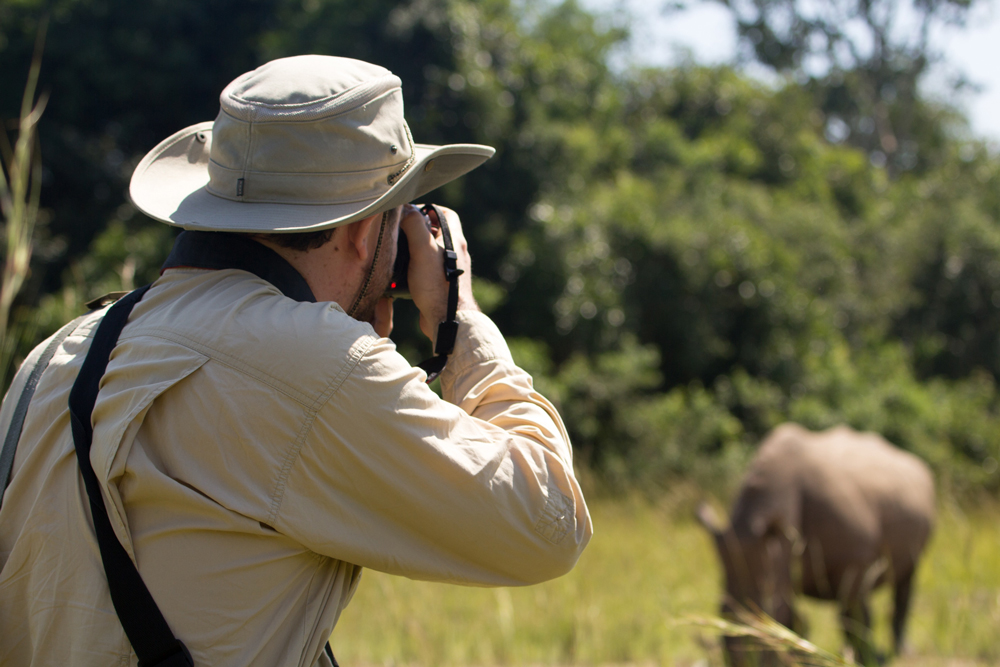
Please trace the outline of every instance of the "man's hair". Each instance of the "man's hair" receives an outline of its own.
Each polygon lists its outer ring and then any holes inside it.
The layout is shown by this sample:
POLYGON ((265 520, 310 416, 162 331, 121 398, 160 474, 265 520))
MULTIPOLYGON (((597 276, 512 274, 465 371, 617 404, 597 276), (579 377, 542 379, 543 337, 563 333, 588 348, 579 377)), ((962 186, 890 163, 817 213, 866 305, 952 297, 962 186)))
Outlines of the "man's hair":
MULTIPOLYGON (((283 248, 303 252, 321 247, 331 240, 335 227, 321 230, 308 232, 288 233, 253 233, 248 236, 264 238, 283 248)), ((401 207, 397 207, 388 211, 390 217, 387 222, 391 225, 398 219, 397 213, 401 207)))
POLYGON ((304 252, 310 250, 319 248, 324 245, 331 239, 334 228, 329 228, 317 231, 281 234, 261 234, 270 241, 281 247, 292 250, 304 252))

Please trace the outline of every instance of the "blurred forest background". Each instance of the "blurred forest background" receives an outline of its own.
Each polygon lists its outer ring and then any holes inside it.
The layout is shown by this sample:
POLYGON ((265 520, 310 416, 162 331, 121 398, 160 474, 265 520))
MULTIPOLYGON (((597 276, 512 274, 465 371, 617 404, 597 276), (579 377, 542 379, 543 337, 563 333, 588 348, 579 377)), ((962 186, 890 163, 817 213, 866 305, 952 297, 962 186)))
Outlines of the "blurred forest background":
MULTIPOLYGON (((562 410, 582 464, 605 489, 662 489, 681 478, 714 489, 730 489, 763 433, 787 419, 818 429, 841 423, 876 431, 928 460, 951 498, 978 498, 1000 492, 1000 156, 971 135, 960 112, 922 94, 917 84, 935 57, 925 37, 928 25, 963 21, 972 0, 920 0, 911 9, 923 29, 898 40, 892 0, 801 2, 794 0, 730 0, 746 58, 775 73, 765 84, 734 66, 641 67, 627 58, 628 23, 620 14, 600 16, 573 1, 496 0, 0 0, 0 113, 12 139, 41 21, 48 16, 38 89, 49 97, 39 125, 41 204, 29 277, 14 304, 6 341, 15 344, 14 367, 35 344, 83 310, 87 299, 154 280, 175 232, 137 212, 125 194, 131 172, 145 152, 177 129, 216 117, 220 90, 233 78, 273 58, 304 53, 350 56, 381 64, 402 77, 408 122, 421 143, 471 142, 495 145, 498 154, 483 167, 432 196, 461 212, 475 261, 477 297, 508 337, 517 358, 562 410)), ((414 362, 430 353, 405 307, 397 307, 395 340, 414 362)))

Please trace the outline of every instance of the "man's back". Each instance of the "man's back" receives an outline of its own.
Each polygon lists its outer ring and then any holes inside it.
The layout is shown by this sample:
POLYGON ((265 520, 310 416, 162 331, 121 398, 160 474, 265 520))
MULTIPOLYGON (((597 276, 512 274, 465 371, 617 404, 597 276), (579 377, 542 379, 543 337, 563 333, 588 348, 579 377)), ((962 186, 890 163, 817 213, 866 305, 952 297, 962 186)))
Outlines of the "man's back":
MULTIPOLYGON (((388 341, 331 303, 297 303, 265 282, 240 271, 169 270, 136 307, 109 364, 95 410, 92 460, 112 523, 175 634, 190 648, 197 664, 313 665, 365 566, 412 577, 461 583, 518 584, 550 578, 570 568, 589 535, 589 519, 573 475, 568 441, 555 411, 531 389, 530 378, 513 365, 499 332, 478 312, 464 315, 467 331, 441 380, 443 394, 463 408, 438 400, 388 341)), ((0 512, 0 664, 104 665, 135 660, 110 601, 69 432, 66 399, 99 318, 87 319, 54 356, 29 410, 11 484, 0 512)), ((12 401, 7 400, 0 426, 5 433, 12 401)))

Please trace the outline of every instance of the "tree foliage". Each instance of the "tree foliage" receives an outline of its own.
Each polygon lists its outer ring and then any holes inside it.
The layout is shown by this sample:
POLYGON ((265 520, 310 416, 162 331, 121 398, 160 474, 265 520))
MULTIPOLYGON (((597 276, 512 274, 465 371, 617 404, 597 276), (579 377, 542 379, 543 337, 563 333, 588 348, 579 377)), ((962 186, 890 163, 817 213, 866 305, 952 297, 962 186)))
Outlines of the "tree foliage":
MULTIPOLYGON (((900 86, 889 101, 870 53, 818 76, 765 87, 730 67, 611 67, 628 33, 572 2, 538 4, 508 0, 420 0, 360 3, 339 0, 171 1, 132 6, 122 0, 27 0, 0 6, 0 73, 25 71, 29 35, 42 13, 53 16, 42 84, 52 97, 40 128, 46 175, 42 196, 52 222, 35 266, 36 294, 23 302, 21 317, 38 319, 40 333, 50 332, 94 295, 154 279, 172 233, 135 212, 123 194, 133 165, 156 142, 186 125, 215 117, 218 91, 234 76, 274 57, 311 52, 358 57, 382 64, 402 76, 408 121, 421 142, 486 142, 499 150, 487 164, 432 196, 461 211, 474 256, 478 298, 508 336, 516 358, 561 408, 580 455, 612 484, 658 484, 681 476, 728 484, 766 430, 789 418, 817 429, 844 422, 881 433, 930 460, 955 488, 1000 490, 1000 398, 995 387, 1000 368, 1000 161, 981 144, 951 134, 955 112, 900 86), (862 126, 886 105, 895 151, 862 126), (850 126, 846 137, 831 131, 840 122, 850 126)), ((817 48, 806 27, 779 33, 766 12, 796 3, 756 1, 743 32, 767 28, 796 48, 817 48)), ((412 319, 400 308, 394 338, 408 356, 427 354, 412 319)), ((886 42, 879 57, 896 82, 920 63, 886 42)), ((803 67, 811 52, 780 56, 775 67, 803 67)), ((943 2, 917 4, 923 12, 965 5, 943 2)), ((0 114, 14 104, 2 90, 0 114)))
MULTIPOLYGON (((731 10, 745 55, 782 75, 792 75, 806 82, 817 99, 817 106, 827 115, 827 137, 864 149, 876 162, 887 166, 892 174, 931 166, 945 138, 940 120, 941 109, 925 103, 917 86, 929 67, 941 59, 931 40, 933 29, 949 25, 963 25, 975 0, 832 0, 817 3, 807 0, 716 0, 731 10)), ((961 75, 951 84, 958 89, 969 84, 961 75)))

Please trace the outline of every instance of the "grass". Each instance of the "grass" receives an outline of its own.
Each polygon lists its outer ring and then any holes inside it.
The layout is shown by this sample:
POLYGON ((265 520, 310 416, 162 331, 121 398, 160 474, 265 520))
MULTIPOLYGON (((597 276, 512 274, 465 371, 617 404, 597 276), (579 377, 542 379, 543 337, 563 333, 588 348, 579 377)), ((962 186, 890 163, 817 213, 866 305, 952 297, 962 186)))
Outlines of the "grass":
MULTIPOLYGON (((666 665, 710 667, 722 664, 714 630, 694 621, 716 614, 721 575, 709 539, 689 515, 673 503, 652 504, 636 500, 601 500, 591 503, 596 535, 574 571, 561 579, 524 589, 476 589, 412 581, 366 571, 358 592, 333 634, 332 643, 340 663, 353 667, 372 665, 666 665)), ((900 667, 967 667, 1000 663, 1000 509, 989 507, 967 513, 950 506, 941 508, 937 530, 919 572, 909 627, 913 653, 893 662, 900 667)), ((823 650, 838 653, 842 643, 833 606, 806 600, 801 604, 811 626, 810 640, 823 650)), ((882 648, 889 645, 889 591, 881 591, 873 602, 876 638, 882 648)))
POLYGON ((32 250, 32 239, 38 218, 41 180, 41 164, 38 158, 37 126, 45 106, 45 98, 35 102, 35 94, 40 68, 40 57, 45 27, 39 30, 35 52, 22 100, 20 115, 16 125, 17 133, 13 148, 9 143, 6 128, 0 127, 0 215, 3 221, 4 261, 0 286, 0 389, 6 390, 9 373, 13 366, 18 326, 11 326, 10 315, 14 301, 28 274, 32 250))

